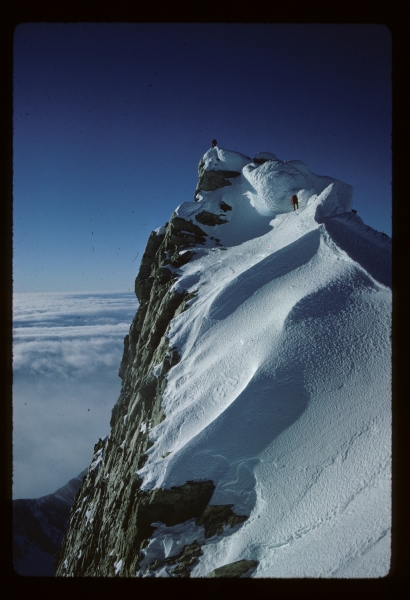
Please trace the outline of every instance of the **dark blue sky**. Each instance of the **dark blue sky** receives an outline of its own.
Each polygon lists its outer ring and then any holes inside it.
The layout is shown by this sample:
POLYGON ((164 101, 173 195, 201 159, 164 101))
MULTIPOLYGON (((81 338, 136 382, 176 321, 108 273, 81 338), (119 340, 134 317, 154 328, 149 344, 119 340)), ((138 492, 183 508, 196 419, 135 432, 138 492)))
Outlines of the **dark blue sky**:
POLYGON ((14 38, 14 284, 15 292, 131 290, 150 231, 164 224, 178 204, 193 200, 199 161, 215 136, 220 147, 238 151, 252 157, 259 151, 271 151, 283 160, 301 159, 313 173, 339 178, 354 187, 354 206, 366 224, 391 235, 391 37, 388 29, 380 25, 329 25, 28 23, 17 26, 14 38))

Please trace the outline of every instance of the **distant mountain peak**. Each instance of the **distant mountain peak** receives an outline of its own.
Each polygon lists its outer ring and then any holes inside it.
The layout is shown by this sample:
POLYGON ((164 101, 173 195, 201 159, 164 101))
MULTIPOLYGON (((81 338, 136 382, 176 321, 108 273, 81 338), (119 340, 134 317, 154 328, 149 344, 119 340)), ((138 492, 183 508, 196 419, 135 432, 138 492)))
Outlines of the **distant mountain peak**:
POLYGON ((26 576, 54 576, 54 556, 60 547, 68 526, 68 519, 71 506, 74 500, 75 495, 82 484, 82 480, 89 469, 85 469, 77 476, 69 481, 66 485, 52 493, 36 499, 19 499, 13 500, 13 556, 14 568, 18 574, 26 576))

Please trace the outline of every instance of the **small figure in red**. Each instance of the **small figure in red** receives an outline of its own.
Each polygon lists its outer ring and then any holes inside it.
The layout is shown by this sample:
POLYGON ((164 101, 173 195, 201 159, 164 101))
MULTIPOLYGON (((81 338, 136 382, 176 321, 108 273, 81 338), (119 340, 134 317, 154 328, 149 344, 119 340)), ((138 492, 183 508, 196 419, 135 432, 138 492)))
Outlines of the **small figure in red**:
POLYGON ((294 212, 297 208, 298 210, 298 199, 297 195, 293 195, 290 200, 293 205, 294 212))

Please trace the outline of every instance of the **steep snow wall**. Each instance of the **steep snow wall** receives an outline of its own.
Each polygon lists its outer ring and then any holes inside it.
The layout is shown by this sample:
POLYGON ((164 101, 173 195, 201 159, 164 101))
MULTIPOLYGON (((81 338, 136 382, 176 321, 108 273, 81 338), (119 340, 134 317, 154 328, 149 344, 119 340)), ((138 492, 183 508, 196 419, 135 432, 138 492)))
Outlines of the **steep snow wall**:
POLYGON ((377 577, 388 573, 390 556, 390 387, 391 239, 369 228, 351 211, 352 187, 332 178, 313 175, 301 161, 282 161, 267 151, 254 158, 214 147, 200 161, 195 202, 181 203, 167 224, 150 235, 135 286, 140 305, 125 341, 120 373, 124 384, 112 414, 110 435, 96 444, 93 461, 72 506, 69 529, 57 558, 57 576, 186 577, 377 577), (289 197, 297 193, 300 207, 294 212, 289 197))

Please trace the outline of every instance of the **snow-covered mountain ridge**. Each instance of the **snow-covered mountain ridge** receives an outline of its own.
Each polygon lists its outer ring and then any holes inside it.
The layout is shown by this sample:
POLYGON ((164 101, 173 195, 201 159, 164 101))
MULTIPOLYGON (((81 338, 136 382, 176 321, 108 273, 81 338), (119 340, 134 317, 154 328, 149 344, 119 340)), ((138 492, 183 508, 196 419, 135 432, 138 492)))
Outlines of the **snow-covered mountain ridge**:
POLYGON ((120 373, 124 383, 112 416, 110 436, 96 445, 94 460, 72 507, 70 528, 57 560, 57 574, 126 576, 377 577, 388 573, 390 557, 391 491, 390 329, 391 319, 391 239, 365 225, 352 210, 352 187, 329 177, 315 175, 300 161, 282 161, 269 152, 260 153, 253 159, 232 151, 212 148, 200 160, 195 201, 180 204, 167 224, 151 234, 135 284, 140 306, 126 339, 120 373), (289 198, 298 195, 299 207, 295 212, 289 198))

